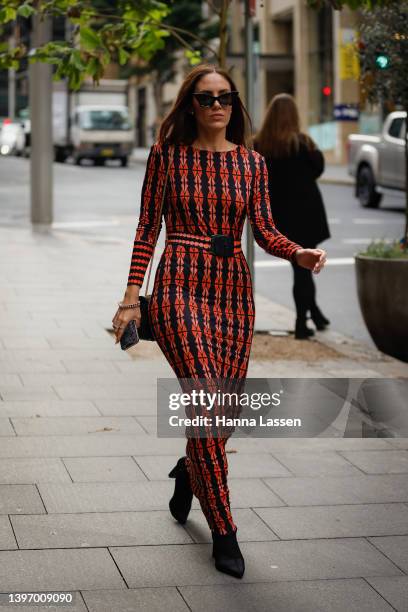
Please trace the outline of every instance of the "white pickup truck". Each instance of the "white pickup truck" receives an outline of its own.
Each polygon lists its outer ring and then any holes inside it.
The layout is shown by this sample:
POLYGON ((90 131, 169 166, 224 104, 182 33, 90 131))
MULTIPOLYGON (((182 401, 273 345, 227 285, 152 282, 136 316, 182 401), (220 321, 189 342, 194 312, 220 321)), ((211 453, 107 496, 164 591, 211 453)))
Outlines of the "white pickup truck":
POLYGON ((348 173, 356 178, 355 194, 363 207, 379 207, 384 189, 404 190, 406 173, 405 146, 406 129, 405 125, 406 113, 402 111, 389 113, 384 123, 382 134, 377 136, 353 134, 348 137, 348 173))

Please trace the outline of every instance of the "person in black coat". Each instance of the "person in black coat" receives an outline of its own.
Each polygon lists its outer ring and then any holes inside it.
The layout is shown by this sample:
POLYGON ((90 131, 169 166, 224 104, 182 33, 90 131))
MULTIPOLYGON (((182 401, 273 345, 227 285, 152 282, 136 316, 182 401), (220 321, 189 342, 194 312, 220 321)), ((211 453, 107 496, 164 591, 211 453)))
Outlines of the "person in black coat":
MULTIPOLYGON (((323 155, 311 138, 300 131, 298 110, 294 98, 288 94, 278 94, 273 98, 268 107, 262 127, 254 138, 254 148, 265 157, 269 176, 269 192, 273 218, 279 231, 305 248, 315 248, 319 243, 331 237, 323 200, 316 180, 323 172, 325 163, 323 155)), ((293 262, 294 280, 293 293, 296 309, 295 338, 304 340, 315 333, 308 327, 306 321, 309 314, 317 329, 322 330, 329 324, 329 320, 323 315, 316 302, 316 289, 311 271, 304 269, 293 262)))

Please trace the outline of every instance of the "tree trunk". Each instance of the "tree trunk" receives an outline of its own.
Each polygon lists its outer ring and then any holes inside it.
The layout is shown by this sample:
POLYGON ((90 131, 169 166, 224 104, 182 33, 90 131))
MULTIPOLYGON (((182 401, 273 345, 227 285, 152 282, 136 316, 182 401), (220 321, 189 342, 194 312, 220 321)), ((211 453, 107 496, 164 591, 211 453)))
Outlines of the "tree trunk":
POLYGON ((156 136, 157 136, 161 123, 163 119, 163 84, 160 80, 159 74, 156 74, 156 77, 153 82, 153 91, 156 108, 156 118, 155 122, 156 126, 156 136))
POLYGON ((218 55, 218 59, 220 67, 226 68, 226 56, 227 52, 228 32, 228 25, 227 21, 228 17, 228 11, 231 0, 222 0, 221 8, 220 13, 220 18, 219 29, 220 39, 218 55))

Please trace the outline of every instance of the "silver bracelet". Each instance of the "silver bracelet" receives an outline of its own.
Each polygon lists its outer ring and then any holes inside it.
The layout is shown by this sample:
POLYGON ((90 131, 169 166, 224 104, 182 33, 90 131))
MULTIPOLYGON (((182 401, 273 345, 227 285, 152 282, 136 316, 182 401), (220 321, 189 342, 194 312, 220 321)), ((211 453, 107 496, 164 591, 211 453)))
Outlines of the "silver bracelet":
POLYGON ((136 308, 140 306, 140 301, 137 302, 132 304, 125 304, 122 302, 118 302, 119 309, 123 310, 126 309, 131 309, 136 308))

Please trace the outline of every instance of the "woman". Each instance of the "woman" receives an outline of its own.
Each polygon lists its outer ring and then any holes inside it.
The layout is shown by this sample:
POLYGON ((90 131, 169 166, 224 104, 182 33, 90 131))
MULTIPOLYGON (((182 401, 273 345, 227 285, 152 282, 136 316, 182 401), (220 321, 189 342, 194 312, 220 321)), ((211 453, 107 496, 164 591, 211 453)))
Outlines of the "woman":
MULTIPOLYGON (((131 318, 140 324, 140 311, 137 305, 139 293, 152 252, 155 232, 162 222, 159 213, 161 198, 169 157, 172 153, 163 214, 166 226, 166 245, 157 269, 149 310, 150 318, 158 344, 179 379, 218 379, 245 380, 254 327, 254 303, 249 269, 241 248, 241 237, 245 216, 249 216, 257 242, 270 254, 295 261, 318 273, 325 263, 325 252, 317 249, 304 249, 277 232, 272 219, 268 199, 266 165, 261 155, 245 147, 246 113, 230 76, 223 70, 210 65, 201 65, 194 68, 184 80, 172 109, 162 123, 158 140, 151 149, 142 191, 141 211, 135 238, 129 277, 123 305, 136 304, 134 309, 118 309, 113 320, 117 341, 131 318)), ((231 513, 227 480, 226 437, 188 438, 185 457, 181 457, 169 475, 176 478, 175 491, 169 504, 172 515, 181 523, 186 523, 194 493, 198 499, 212 533, 215 563, 218 570, 240 578, 244 572, 244 561, 237 542, 236 527, 231 513)))
MULTIPOLYGON (((295 101, 289 94, 279 94, 274 97, 268 107, 262 127, 254 139, 254 148, 265 157, 269 180, 269 193, 273 217, 277 228, 287 237, 305 247, 315 249, 318 244, 330 237, 330 233, 322 197, 316 181, 324 169, 324 157, 309 136, 300 132, 299 114, 295 101)), ((311 271, 292 261, 294 276, 293 294, 296 308, 295 338, 305 339, 314 334, 313 330, 307 327, 306 321, 309 311, 312 320, 318 330, 322 330, 329 324, 329 320, 323 315, 316 303, 316 291, 311 271)))

